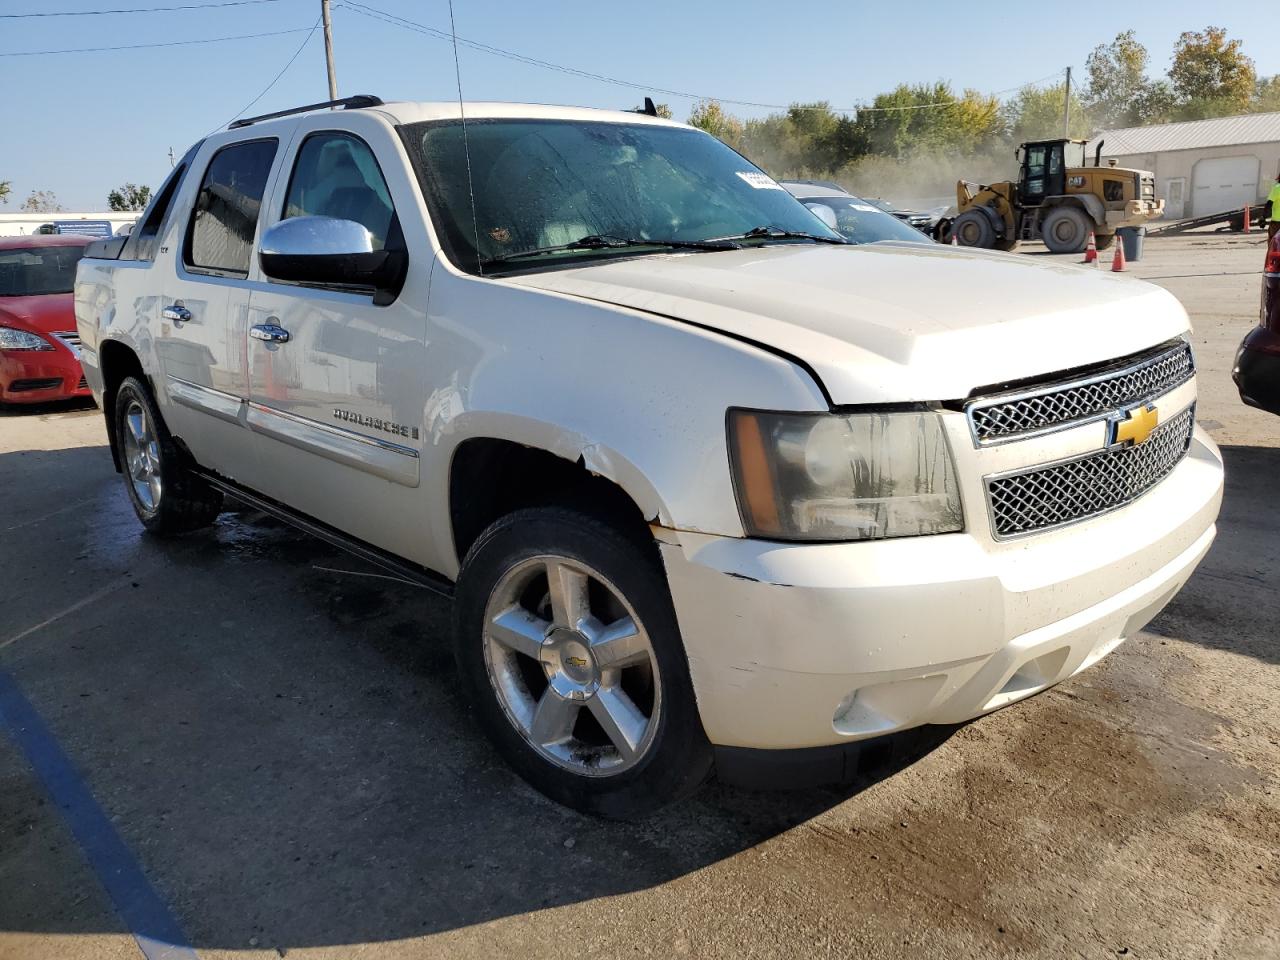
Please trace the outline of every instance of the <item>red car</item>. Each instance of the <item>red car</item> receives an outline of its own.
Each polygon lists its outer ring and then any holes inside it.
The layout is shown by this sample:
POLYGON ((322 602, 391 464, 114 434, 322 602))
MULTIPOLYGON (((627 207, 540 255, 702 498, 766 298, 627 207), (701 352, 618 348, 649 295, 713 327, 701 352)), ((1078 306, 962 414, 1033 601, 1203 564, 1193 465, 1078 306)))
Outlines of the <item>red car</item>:
POLYGON ((32 403, 91 396, 82 374, 72 292, 77 264, 91 238, 67 235, 0 237, 0 403, 32 403))
POLYGON ((1251 330, 1239 347, 1233 370, 1233 378, 1244 402, 1272 413, 1280 414, 1280 233, 1268 250, 1264 268, 1259 326, 1251 330))

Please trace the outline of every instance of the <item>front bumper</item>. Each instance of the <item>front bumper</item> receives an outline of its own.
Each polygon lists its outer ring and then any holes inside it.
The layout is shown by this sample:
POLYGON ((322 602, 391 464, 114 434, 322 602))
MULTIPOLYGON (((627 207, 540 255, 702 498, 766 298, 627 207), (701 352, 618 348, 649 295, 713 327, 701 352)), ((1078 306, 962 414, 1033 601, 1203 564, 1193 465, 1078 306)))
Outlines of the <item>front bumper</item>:
POLYGON ((1083 523, 1004 544, 973 533, 850 544, 786 544, 672 531, 658 532, 704 729, 716 746, 782 750, 854 742, 925 724, 961 722, 1030 696, 1093 664, 1154 618, 1182 586, 1211 545, 1222 492, 1222 460, 1211 440, 1198 428, 1188 455, 1166 479, 1130 506, 1083 523))
POLYGON ((0 403, 38 403, 92 396, 88 386, 84 381, 80 362, 66 347, 59 346, 53 351, 0 351, 0 403))

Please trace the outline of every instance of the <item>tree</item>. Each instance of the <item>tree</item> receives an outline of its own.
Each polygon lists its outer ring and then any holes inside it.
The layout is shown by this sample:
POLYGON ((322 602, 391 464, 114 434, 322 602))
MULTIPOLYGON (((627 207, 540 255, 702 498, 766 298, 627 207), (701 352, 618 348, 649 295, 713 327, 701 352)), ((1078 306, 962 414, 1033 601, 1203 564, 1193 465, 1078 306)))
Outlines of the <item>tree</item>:
MULTIPOLYGON (((1025 87, 1006 105, 1005 111, 1011 138, 1015 143, 1033 140, 1056 138, 1063 136, 1063 106, 1065 94, 1065 82, 1048 88, 1025 87)), ((1071 97, 1069 136, 1080 138, 1087 137, 1091 129, 1090 119, 1080 99, 1073 93, 1071 97)))
POLYGON ((1256 84, 1254 96, 1249 108, 1253 112, 1271 112, 1280 111, 1280 74, 1267 78, 1259 78, 1256 84))
POLYGON ((1147 49, 1136 40, 1134 31, 1130 30, 1117 35, 1110 44, 1097 46, 1087 57, 1086 68, 1088 79, 1083 100, 1095 124, 1104 127, 1119 127, 1137 125, 1147 120, 1141 113, 1142 104, 1150 98, 1150 85, 1145 73, 1149 60, 1147 49))
POLYGON ((1227 39, 1226 29, 1210 26, 1203 31, 1182 33, 1175 47, 1172 65, 1168 74, 1174 91, 1180 101, 1180 112, 1187 118, 1245 112, 1256 88, 1256 73, 1253 61, 1243 54, 1241 41, 1227 39))
POLYGON ((736 148, 741 145, 744 128, 743 123, 724 110, 717 100, 701 100, 696 103, 688 119, 689 124, 711 134, 727 144, 736 148))
POLYGON ((62 211, 63 207, 59 203, 53 191, 32 191, 20 208, 25 212, 49 213, 62 211))
POLYGON ((0 181, 0 204, 7 204, 9 195, 11 191, 11 181, 4 180, 6 181, 0 181))
POLYGON ((130 182, 124 184, 118 188, 109 192, 108 197, 109 209, 113 211, 140 211, 145 209, 149 202, 151 194, 150 186, 137 186, 130 182))
POLYGON ((925 153, 966 153, 985 148, 1000 140, 1005 131, 998 101, 993 97, 968 89, 958 98, 947 82, 930 84, 900 85, 890 92, 876 96, 870 108, 859 111, 857 120, 871 152, 900 158, 925 153))

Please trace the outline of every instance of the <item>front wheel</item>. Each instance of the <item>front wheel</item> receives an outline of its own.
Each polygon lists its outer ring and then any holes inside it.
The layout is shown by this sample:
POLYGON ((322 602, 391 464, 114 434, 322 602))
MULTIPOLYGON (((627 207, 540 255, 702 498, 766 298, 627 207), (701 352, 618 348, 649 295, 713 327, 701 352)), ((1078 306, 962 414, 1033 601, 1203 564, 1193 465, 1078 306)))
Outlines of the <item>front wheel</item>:
POLYGON ((996 233, 991 221, 986 214, 977 209, 972 209, 960 215, 954 222, 952 229, 959 245, 987 249, 993 248, 996 244, 996 233))
POLYGON ((489 526, 469 551, 459 578, 455 608, 455 653, 470 707, 507 762, 533 786, 556 801, 587 813, 623 820, 642 816, 697 789, 711 771, 712 753, 698 718, 687 662, 662 569, 653 546, 603 520, 570 509, 538 508, 515 512, 489 526))

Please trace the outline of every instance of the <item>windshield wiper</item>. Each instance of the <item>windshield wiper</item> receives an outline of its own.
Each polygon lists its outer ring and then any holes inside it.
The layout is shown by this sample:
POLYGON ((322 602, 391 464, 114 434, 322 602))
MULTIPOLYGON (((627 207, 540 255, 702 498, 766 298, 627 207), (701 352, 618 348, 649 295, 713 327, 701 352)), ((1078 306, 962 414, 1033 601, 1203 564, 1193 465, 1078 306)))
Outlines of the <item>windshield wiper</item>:
POLYGON ((649 246, 673 249, 686 249, 710 251, 724 251, 741 249, 741 244, 734 238, 723 238, 711 240, 690 240, 627 238, 609 235, 588 235, 571 242, 498 255, 481 262, 485 266, 531 257, 578 250, 594 250, 649 246))
POLYGON ((762 225, 753 228, 745 233, 736 237, 726 238, 716 238, 720 240, 782 239, 805 239, 824 243, 846 245, 849 241, 839 237, 830 237, 799 231, 784 230, 773 225, 762 225))

